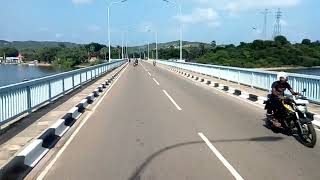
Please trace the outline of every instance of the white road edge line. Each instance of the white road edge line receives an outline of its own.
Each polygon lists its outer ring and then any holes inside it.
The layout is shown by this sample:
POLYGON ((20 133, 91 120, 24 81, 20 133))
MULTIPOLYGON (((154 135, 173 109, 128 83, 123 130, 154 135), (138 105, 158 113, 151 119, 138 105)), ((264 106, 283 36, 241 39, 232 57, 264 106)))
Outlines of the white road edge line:
POLYGON ((151 74, 152 73, 148 72, 149 76, 151 76, 151 74))
POLYGON ((166 91, 167 90, 163 90, 163 91, 165 94, 169 99, 176 107, 179 111, 183 110, 181 108, 173 99, 166 91))
POLYGON ((75 137, 83 126, 91 116, 94 112, 95 110, 100 104, 104 98, 116 83, 118 80, 122 75, 125 72, 128 66, 126 66, 126 68, 125 68, 114 82, 101 98, 100 98, 95 107, 93 107, 92 111, 88 111, 88 114, 83 120, 79 126, 73 133, 67 141, 59 151, 54 158, 48 165, 40 174, 36 179, 39 180, 43 180, 46 175, 55 163, 57 160, 65 150, 75 137))
POLYGON ((200 132, 200 133, 197 134, 200 136, 210 149, 223 164, 229 171, 234 177, 237 180, 244 180, 241 176, 232 166, 223 156, 213 145, 204 134, 200 132))
POLYGON ((157 83, 157 80, 154 78, 153 77, 154 82, 159 86, 160 85, 158 81, 157 83))

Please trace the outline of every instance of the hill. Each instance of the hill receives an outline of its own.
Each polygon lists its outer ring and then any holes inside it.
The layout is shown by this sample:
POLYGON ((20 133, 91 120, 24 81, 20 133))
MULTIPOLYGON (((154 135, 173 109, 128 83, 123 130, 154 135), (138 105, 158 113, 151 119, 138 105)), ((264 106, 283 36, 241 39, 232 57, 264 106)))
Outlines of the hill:
MULTIPOLYGON (((180 41, 173 41, 169 42, 163 43, 158 43, 158 49, 164 49, 174 46, 172 47, 179 48, 180 46, 180 41)), ((129 47, 128 50, 129 53, 137 52, 142 51, 147 51, 147 43, 146 45, 138 46, 129 47)), ((183 47, 198 47, 201 43, 202 42, 197 42, 183 41, 183 47)), ((155 43, 151 43, 150 45, 150 49, 155 49, 156 45, 155 43)), ((209 44, 204 43, 206 47, 208 47, 211 45, 209 44)))
POLYGON ((45 41, 40 41, 42 42, 36 41, 15 41, 9 42, 11 41, 0 40, 0 48, 11 47, 15 48, 19 50, 28 49, 38 49, 46 47, 57 47, 62 44, 67 47, 78 47, 79 45, 79 44, 67 42, 63 42, 45 41))

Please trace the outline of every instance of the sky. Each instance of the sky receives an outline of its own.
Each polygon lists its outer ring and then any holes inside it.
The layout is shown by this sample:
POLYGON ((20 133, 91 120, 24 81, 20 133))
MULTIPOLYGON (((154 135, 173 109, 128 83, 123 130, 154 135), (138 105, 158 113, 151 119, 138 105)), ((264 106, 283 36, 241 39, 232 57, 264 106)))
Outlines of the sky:
MULTIPOLYGON (((128 46, 140 45, 155 41, 155 32, 158 32, 159 42, 166 42, 179 39, 179 31, 182 24, 183 30, 183 40, 192 41, 210 42, 214 40, 219 44, 239 44, 239 42, 250 42, 256 39, 263 39, 264 16, 262 12, 267 8, 270 12, 267 16, 267 36, 271 39, 275 22, 275 13, 279 7, 282 12, 281 22, 282 32, 291 42, 300 42, 304 37, 313 40, 320 40, 320 0, 314 0, 173 0, 169 3, 162 0, 128 0, 125 2, 111 5, 110 12, 111 45, 121 45, 123 37, 128 40, 128 46), (180 16, 178 3, 182 6, 182 12, 180 16)), ((0 39, 11 41, 23 41, 27 40, 42 41, 54 41, 84 43, 96 42, 107 44, 108 40, 107 31, 107 8, 112 0, 0 0, 0 39)))

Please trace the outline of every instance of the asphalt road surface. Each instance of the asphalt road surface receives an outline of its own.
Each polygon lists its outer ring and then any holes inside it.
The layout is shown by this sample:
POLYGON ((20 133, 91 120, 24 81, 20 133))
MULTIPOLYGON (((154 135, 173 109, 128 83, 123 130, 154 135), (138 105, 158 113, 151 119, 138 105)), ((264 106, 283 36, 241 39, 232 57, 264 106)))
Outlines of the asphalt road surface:
POLYGON ((191 81, 178 76, 168 71, 145 62, 136 67, 129 65, 92 115, 71 142, 48 170, 43 179, 62 179, 87 180, 99 179, 122 180, 222 180, 242 179, 263 180, 295 180, 320 179, 320 152, 318 144, 314 149, 306 148, 294 138, 281 134, 276 134, 264 127, 264 110, 236 98, 211 89, 197 86, 191 81))

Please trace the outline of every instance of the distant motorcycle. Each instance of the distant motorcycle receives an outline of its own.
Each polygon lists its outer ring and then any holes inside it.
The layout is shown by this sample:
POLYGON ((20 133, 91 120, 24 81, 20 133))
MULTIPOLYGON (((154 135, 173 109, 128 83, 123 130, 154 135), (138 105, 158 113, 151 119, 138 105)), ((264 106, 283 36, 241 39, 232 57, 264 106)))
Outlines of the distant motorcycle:
POLYGON ((138 61, 136 60, 133 64, 134 67, 138 66, 138 61))
POLYGON ((156 66, 156 61, 153 61, 153 65, 156 66))
MULTIPOLYGON (((306 146, 312 148, 316 145, 317 137, 316 132, 312 123, 312 119, 308 118, 306 114, 308 111, 307 106, 309 103, 308 99, 302 95, 297 96, 291 96, 293 97, 286 96, 285 98, 281 99, 282 107, 274 112, 269 98, 265 103, 265 109, 268 110, 268 109, 273 111, 273 116, 281 123, 282 127, 286 134, 293 135, 297 134, 301 139, 301 143, 306 146)), ((277 127, 273 127, 272 118, 267 118, 266 122, 266 126, 273 129, 277 127)))

